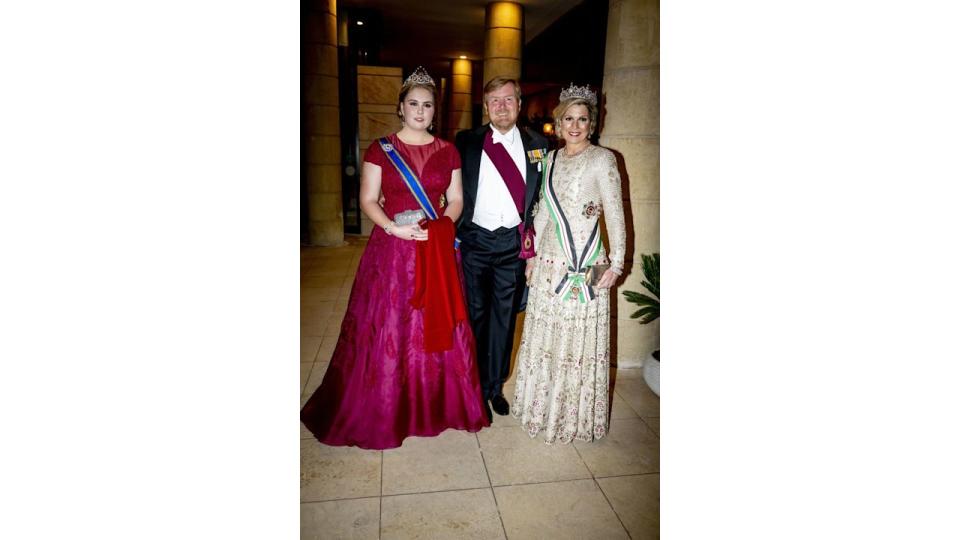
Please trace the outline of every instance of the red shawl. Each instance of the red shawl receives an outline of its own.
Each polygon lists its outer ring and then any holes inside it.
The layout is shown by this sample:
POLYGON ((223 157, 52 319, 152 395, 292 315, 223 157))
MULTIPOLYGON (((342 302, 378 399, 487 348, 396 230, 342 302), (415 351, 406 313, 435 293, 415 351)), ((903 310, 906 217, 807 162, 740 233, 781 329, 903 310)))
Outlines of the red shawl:
POLYGON ((424 349, 428 352, 439 352, 450 350, 453 345, 453 332, 457 324, 465 320, 467 316, 454 253, 455 226, 449 217, 442 216, 438 219, 421 222, 421 226, 429 231, 428 241, 416 243, 415 275, 414 280, 415 289, 411 303, 414 308, 423 310, 424 336, 424 349))

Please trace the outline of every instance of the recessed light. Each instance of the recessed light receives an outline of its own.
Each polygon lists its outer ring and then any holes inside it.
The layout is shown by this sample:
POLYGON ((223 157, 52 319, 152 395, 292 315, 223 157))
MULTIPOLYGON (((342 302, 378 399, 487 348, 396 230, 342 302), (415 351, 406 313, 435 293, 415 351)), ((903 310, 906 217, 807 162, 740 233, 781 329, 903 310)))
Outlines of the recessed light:
POLYGON ((356 23, 359 27, 360 26, 364 25, 364 22, 361 20, 357 20, 356 23))

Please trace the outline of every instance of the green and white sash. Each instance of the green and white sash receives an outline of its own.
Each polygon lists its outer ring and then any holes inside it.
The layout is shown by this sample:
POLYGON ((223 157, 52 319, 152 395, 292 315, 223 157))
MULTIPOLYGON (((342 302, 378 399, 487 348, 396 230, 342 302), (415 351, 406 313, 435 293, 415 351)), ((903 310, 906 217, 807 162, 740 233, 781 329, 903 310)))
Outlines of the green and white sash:
POLYGON ((596 297, 592 287, 586 280, 586 269, 598 258, 600 251, 600 242, 599 219, 596 223, 582 252, 578 254, 575 246, 573 233, 569 222, 563 211, 556 193, 553 181, 553 172, 557 156, 560 150, 556 150, 550 163, 547 175, 547 179, 542 186, 542 197, 551 216, 556 224, 556 235, 566 258, 568 271, 554 291, 564 299, 577 298, 582 304, 592 300, 596 297))

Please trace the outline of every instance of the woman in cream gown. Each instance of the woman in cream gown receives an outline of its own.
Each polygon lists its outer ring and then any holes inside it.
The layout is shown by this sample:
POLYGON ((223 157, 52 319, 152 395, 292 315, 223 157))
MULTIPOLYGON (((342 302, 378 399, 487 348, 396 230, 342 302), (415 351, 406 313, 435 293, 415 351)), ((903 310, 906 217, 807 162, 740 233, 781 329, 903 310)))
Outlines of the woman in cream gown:
POLYGON ((554 112, 559 134, 565 141, 565 147, 547 154, 543 189, 534 220, 537 257, 528 260, 526 272, 529 294, 517 363, 516 386, 512 413, 532 437, 544 430, 546 442, 590 441, 604 437, 608 425, 609 383, 610 288, 624 271, 625 229, 620 180, 616 159, 609 150, 590 144, 589 137, 595 129, 597 116, 596 95, 587 88, 572 86, 561 93, 559 105, 554 112), (588 287, 584 270, 591 264, 609 264, 596 286, 588 287), (609 255, 599 240, 598 220, 603 217, 611 244, 609 255), (572 269, 573 258, 579 259, 572 269))

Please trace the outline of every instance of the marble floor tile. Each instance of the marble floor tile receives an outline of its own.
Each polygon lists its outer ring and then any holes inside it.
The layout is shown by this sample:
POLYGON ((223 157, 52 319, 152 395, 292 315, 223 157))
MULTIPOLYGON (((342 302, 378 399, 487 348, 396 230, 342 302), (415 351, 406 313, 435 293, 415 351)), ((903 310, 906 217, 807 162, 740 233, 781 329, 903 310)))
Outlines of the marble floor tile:
POLYGON ((345 291, 343 295, 342 293, 335 303, 334 308, 335 311, 342 310, 345 312, 348 306, 349 300, 349 293, 345 291))
POLYGON ((306 288, 341 287, 347 279, 347 272, 323 272, 325 273, 306 276, 301 277, 301 287, 306 288))
POLYGON ((311 288, 301 287, 301 306, 312 306, 325 305, 331 301, 337 300, 341 291, 338 285, 333 287, 329 287, 311 288))
POLYGON ((493 494, 490 488, 481 489, 392 496, 382 497, 381 524, 381 536, 382 540, 423 539, 435 540, 505 539, 493 494))
MULTIPOLYGON (((511 427, 484 429, 478 433, 478 438, 492 486, 586 478, 590 478, 591 474, 572 445, 557 444, 549 445, 542 440, 542 435, 537 438, 532 438, 520 427, 511 427)), ((495 415, 494 426, 500 417, 495 415)))
POLYGON ((659 429, 660 425, 659 417, 642 417, 643 421, 655 432, 659 439, 660 433, 659 429))
POLYGON ((323 339, 322 337, 301 337, 300 344, 300 363, 311 363, 315 360, 316 354, 319 349, 323 339))
POLYGON ((312 502, 338 499, 380 496, 382 452, 351 447, 333 447, 322 444, 311 438, 301 440, 300 447, 301 469, 301 502, 312 502))
POLYGON ((589 443, 577 441, 573 443, 585 463, 594 476, 599 477, 659 472, 659 440, 646 425, 641 418, 611 420, 607 435, 603 438, 589 443))
POLYGON ((592 479, 563 482, 495 487, 494 493, 506 533, 511 540, 540 539, 558 540, 569 539, 574 540, 629 539, 627 533, 596 483, 592 479))
POLYGON ((390 495, 489 487, 489 482, 475 434, 457 430, 448 430, 435 437, 410 437, 405 439, 401 447, 384 451, 382 495, 390 495))
POLYGON ((380 502, 378 497, 369 498, 342 500, 313 503, 300 503, 300 518, 301 540, 345 539, 368 540, 379 540, 380 502))
POLYGON ((650 540, 659 538, 659 474, 648 474, 650 475, 626 476, 596 479, 599 485, 633 540, 650 540))
POLYGON ((324 340, 335 341, 340 336, 343 316, 343 313, 337 313, 331 310, 331 312, 326 324, 324 331, 324 340))
POLYGON ((632 418, 636 418, 637 414, 629 405, 626 401, 615 392, 612 392, 613 398, 610 414, 610 419, 632 418))
POLYGON ((323 338, 323 341, 319 349, 315 360, 319 362, 329 362, 336 346, 339 336, 328 336, 323 338))
POLYGON ((646 384, 642 379, 618 379, 615 384, 614 391, 621 396, 639 416, 648 417, 659 417, 660 398, 652 392, 646 384))
POLYGON ((306 386, 309 379, 309 375, 313 368, 313 363, 300 363, 300 390, 302 394, 306 386))
MULTIPOLYGON (((301 425, 301 539, 328 538, 507 538, 513 539, 612 538, 657 538, 659 526, 659 398, 645 386, 641 368, 611 368, 612 391, 611 424, 607 437, 593 443, 544 444, 543 433, 531 439, 513 416, 494 415, 493 425, 475 434, 452 430, 431 438, 409 437, 399 449, 376 451, 322 445, 301 425)), ((348 245, 330 248, 301 247, 301 407, 322 381, 335 347, 366 238, 347 236, 348 245)), ((503 392, 513 408, 517 368, 514 364, 524 321, 524 314, 518 316, 511 367, 503 392)))
POLYGON ((643 380, 643 372, 642 368, 611 368, 611 374, 610 378, 613 380, 643 380))
POLYGON ((329 257, 320 264, 316 264, 301 270, 301 277, 312 277, 327 274, 334 274, 338 273, 345 276, 350 275, 356 270, 355 265, 351 258, 335 257, 329 257))
POLYGON ((317 337, 322 338, 327 324, 331 316, 332 302, 329 307, 305 307, 301 308, 300 323, 301 337, 317 337))
POLYGON ((320 385, 329 366, 329 362, 315 362, 312 370, 303 391, 303 395, 308 396, 312 395, 320 385))

